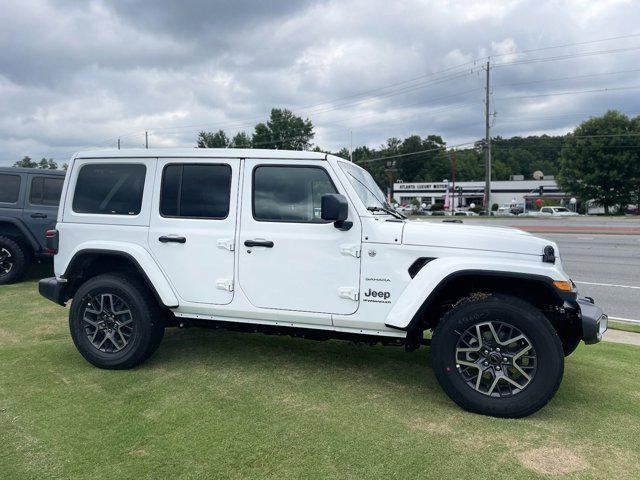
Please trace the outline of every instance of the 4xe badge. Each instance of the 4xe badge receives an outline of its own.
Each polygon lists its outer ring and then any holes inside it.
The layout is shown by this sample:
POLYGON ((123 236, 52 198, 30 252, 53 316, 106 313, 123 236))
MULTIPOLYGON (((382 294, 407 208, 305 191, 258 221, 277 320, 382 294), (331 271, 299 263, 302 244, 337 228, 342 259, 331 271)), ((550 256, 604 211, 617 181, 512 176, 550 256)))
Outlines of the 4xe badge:
POLYGON ((389 299, 391 295, 389 291, 377 291, 370 289, 364 293, 364 302, 387 303, 391 303, 389 299))

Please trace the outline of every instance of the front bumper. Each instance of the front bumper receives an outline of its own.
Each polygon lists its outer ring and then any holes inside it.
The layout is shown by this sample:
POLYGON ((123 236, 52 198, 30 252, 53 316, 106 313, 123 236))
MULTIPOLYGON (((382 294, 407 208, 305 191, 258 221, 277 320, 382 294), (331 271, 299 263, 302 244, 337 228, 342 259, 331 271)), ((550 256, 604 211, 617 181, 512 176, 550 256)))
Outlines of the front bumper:
POLYGON ((40 294, 44 297, 62 306, 65 306, 66 297, 64 296, 66 284, 66 282, 60 280, 55 277, 51 277, 43 279, 38 282, 38 289, 40 294))
POLYGON ((597 343, 602 340, 603 335, 606 331, 608 327, 608 318, 601 308, 594 304, 594 300, 588 297, 586 298, 579 298, 576 300, 579 312, 579 316, 581 320, 582 332, 582 338, 585 344, 592 344, 597 343))

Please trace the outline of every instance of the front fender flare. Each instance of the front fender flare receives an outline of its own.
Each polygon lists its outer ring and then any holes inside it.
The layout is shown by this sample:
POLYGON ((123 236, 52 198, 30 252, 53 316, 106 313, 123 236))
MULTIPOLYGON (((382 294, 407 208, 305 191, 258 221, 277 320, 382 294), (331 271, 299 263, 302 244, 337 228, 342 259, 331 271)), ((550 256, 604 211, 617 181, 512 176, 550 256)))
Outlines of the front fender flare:
POLYGON ((453 277, 461 275, 485 275, 500 276, 510 278, 525 278, 531 280, 541 281, 548 284, 554 281, 571 281, 564 272, 556 266, 543 263, 538 264, 528 261, 517 261, 494 259, 488 260, 484 258, 468 257, 462 258, 446 257, 433 260, 424 266, 412 280, 391 309, 385 320, 385 325, 391 328, 406 330, 410 327, 411 322, 425 302, 453 277))
POLYGON ((145 279, 154 292, 159 301, 165 306, 171 308, 176 308, 179 304, 178 298, 160 268, 146 249, 139 245, 131 243, 121 242, 99 242, 93 241, 83 243, 77 246, 72 252, 70 256, 70 260, 64 268, 61 278, 66 278, 66 273, 73 269, 74 262, 85 254, 103 254, 120 256, 125 258, 133 263, 139 272, 145 279))

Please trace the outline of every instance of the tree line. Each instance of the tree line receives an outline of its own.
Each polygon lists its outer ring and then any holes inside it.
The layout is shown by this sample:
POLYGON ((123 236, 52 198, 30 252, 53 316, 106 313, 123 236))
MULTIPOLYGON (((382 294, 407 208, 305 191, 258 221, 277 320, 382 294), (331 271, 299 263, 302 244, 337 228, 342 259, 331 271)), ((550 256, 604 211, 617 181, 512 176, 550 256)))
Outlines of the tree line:
MULTIPOLYGON (((603 115, 586 120, 571 133, 559 136, 492 137, 492 180, 509 180, 512 175, 522 175, 529 180, 535 171, 541 171, 546 176, 555 176, 561 188, 583 201, 593 201, 604 208, 607 214, 614 205, 625 211, 627 205, 640 203, 640 116, 632 118, 618 111, 610 110, 603 115)), ((484 180, 484 166, 485 146, 482 140, 467 148, 450 149, 440 135, 428 134, 424 136, 414 135, 403 138, 392 137, 379 147, 358 146, 351 153, 344 147, 334 154, 346 159, 351 158, 370 172, 381 188, 386 189, 389 179, 388 171, 392 170, 394 179, 409 182, 437 182, 454 177, 459 181, 484 180)), ((197 143, 200 147, 258 148, 326 151, 312 144, 314 136, 312 121, 297 116, 287 109, 272 109, 269 121, 255 125, 253 135, 240 132, 230 139, 222 129, 216 132, 199 132, 197 143)))
MULTIPOLYGON (((640 116, 632 118, 618 111, 610 110, 603 115, 584 121, 571 133, 560 136, 492 137, 492 180, 507 180, 513 175, 522 175, 529 180, 535 171, 542 171, 545 176, 555 175, 562 189, 584 201, 592 200, 603 207, 607 214, 614 205, 625 209, 628 205, 640 203, 640 116)), ((392 137, 377 148, 358 146, 350 153, 345 147, 334 153, 346 159, 352 157, 353 161, 369 171, 381 188, 386 189, 391 171, 394 179, 409 182, 437 182, 455 177, 457 181, 484 180, 484 140, 464 148, 449 148, 441 136, 435 134, 415 135, 402 138, 392 137)), ((313 144, 315 133, 311 120, 299 117, 289 110, 273 108, 266 122, 257 123, 251 134, 241 131, 230 137, 224 130, 199 132, 196 142, 199 148, 251 148, 316 151, 330 153, 313 144)), ((57 162, 44 158, 38 162, 25 157, 13 165, 17 167, 57 169, 57 162)))

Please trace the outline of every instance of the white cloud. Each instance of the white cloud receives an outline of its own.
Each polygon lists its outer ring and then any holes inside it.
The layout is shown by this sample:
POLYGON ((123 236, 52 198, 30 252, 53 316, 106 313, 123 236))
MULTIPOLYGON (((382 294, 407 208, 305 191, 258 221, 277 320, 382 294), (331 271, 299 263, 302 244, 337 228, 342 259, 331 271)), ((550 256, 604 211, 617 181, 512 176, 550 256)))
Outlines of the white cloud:
MULTIPOLYGON (((483 133, 483 75, 472 62, 455 75, 435 83, 428 75, 490 54, 495 64, 531 58, 640 46, 640 37, 520 54, 524 50, 637 33, 640 8, 634 0, 602 2, 568 1, 405 1, 359 0, 303 2, 239 0, 235 2, 212 2, 207 0, 142 2, 137 0, 75 2, 66 0, 7 0, 0 5, 0 164, 9 164, 25 155, 63 160, 77 150, 114 144, 119 136, 124 146, 142 146, 146 129, 154 146, 193 146, 199 129, 225 128, 230 135, 265 119, 272 106, 283 106, 310 117, 317 127, 316 144, 335 150, 348 144, 349 131, 353 131, 354 143, 377 146, 390 136, 440 134, 451 144, 480 137, 483 133)), ((566 131, 584 118, 576 114, 600 114, 608 108, 618 108, 632 114, 640 113, 640 101, 636 90, 512 100, 505 98, 565 91, 636 85, 637 72, 533 83, 541 80, 636 69, 637 50, 603 55, 496 68, 492 71, 494 107, 498 112, 494 133, 502 135, 566 131)))

